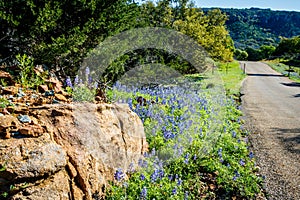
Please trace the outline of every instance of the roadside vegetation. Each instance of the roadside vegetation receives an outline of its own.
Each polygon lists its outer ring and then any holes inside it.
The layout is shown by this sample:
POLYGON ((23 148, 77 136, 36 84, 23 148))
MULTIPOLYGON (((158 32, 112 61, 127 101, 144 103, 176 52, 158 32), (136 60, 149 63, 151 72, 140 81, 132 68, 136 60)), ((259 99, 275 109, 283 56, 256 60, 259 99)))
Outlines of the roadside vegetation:
POLYGON ((288 77, 292 80, 296 82, 300 83, 300 68, 296 67, 291 67, 282 63, 279 63, 281 62, 277 60, 273 60, 271 61, 265 61, 265 63, 269 65, 271 68, 287 77, 288 77))
POLYGON ((210 83, 196 75, 192 75, 194 81, 186 83, 187 88, 176 86, 170 87, 166 86, 140 89, 117 84, 111 92, 111 101, 127 102, 133 111, 139 115, 143 122, 150 151, 139 161, 138 165, 133 165, 128 169, 118 169, 115 174, 115 179, 107 195, 107 199, 218 199, 229 198, 244 199, 252 199, 262 195, 262 179, 257 175, 258 169, 255 165, 254 154, 248 150, 248 133, 244 130, 240 118, 242 114, 231 95, 238 92, 243 75, 237 62, 228 63, 228 69, 227 74, 223 68, 225 64, 220 64, 220 69, 226 90, 231 92, 227 97, 222 89, 216 89, 218 85, 207 87, 210 83), (240 80, 231 81, 235 74, 239 76, 240 80), (191 90, 196 83, 198 90, 191 90), (137 101, 137 97, 142 98, 146 101, 137 101), (199 83, 203 84, 203 89, 199 89, 199 83))

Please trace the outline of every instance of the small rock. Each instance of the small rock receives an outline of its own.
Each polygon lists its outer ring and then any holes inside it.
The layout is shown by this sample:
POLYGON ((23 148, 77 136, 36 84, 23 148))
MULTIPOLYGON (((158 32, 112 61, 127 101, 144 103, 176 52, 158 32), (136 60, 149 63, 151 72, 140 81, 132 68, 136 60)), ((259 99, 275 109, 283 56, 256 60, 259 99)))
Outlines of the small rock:
POLYGON ((28 113, 29 110, 27 106, 25 105, 27 104, 23 104, 19 103, 14 106, 9 106, 6 108, 8 112, 17 114, 22 113, 22 114, 27 113, 28 113))
POLYGON ((23 97, 27 95, 22 91, 22 88, 19 88, 18 92, 17 97, 23 97))
POLYGON ((34 104, 35 105, 42 105, 47 103, 47 100, 44 98, 41 97, 35 101, 34 104))
POLYGON ((55 94, 55 98, 60 101, 67 102, 68 101, 65 96, 64 96, 61 94, 55 94))
POLYGON ((18 93, 18 88, 13 86, 6 86, 8 87, 3 87, 2 90, 2 94, 14 95, 18 93))
POLYGON ((52 103, 55 104, 56 104, 60 103, 58 100, 54 99, 53 99, 52 103))
POLYGON ((103 100, 100 96, 96 96, 95 99, 95 101, 99 102, 103 102, 103 100))
POLYGON ((8 108, 3 108, 2 113, 0 114, 10 115, 10 112, 6 109, 8 108))
POLYGON ((34 99, 38 98, 38 95, 36 94, 32 94, 30 98, 34 99))
POLYGON ((31 120, 29 116, 27 115, 19 115, 18 118, 20 122, 25 123, 31 123, 31 120))
POLYGON ((33 124, 35 125, 31 125, 24 127, 20 128, 19 130, 20 134, 33 137, 38 137, 42 135, 43 135, 44 131, 42 127, 38 124, 33 124))
POLYGON ((38 86, 38 90, 40 93, 44 93, 49 90, 47 85, 40 85, 38 86))
POLYGON ((8 116, 1 116, 0 119, 0 137, 7 139, 11 138, 10 137, 10 132, 11 128, 15 127, 16 129, 19 125, 19 124, 18 120, 14 117, 10 115, 6 115, 8 116))
POLYGON ((8 129, 10 128, 6 129, 4 137, 4 139, 10 139, 11 138, 10 129, 8 129))
POLYGON ((50 96, 54 96, 54 91, 52 90, 48 91, 46 91, 45 94, 46 97, 50 96))
POLYGON ((50 79, 46 81, 49 85, 49 88, 53 90, 57 93, 61 93, 59 92, 63 91, 62 86, 63 86, 61 82, 55 77, 51 77, 50 79))
POLYGON ((5 81, 7 83, 11 85, 13 85, 15 82, 12 78, 10 74, 7 72, 0 70, 0 79, 5 81))

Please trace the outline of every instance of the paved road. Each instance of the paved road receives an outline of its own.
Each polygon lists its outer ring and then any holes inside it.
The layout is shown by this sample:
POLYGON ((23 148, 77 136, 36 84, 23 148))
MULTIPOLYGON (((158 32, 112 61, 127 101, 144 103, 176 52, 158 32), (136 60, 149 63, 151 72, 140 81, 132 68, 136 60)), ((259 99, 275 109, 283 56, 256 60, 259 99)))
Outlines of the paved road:
MULTIPOLYGON (((256 156, 258 166, 261 168, 260 173, 266 176, 266 190, 269 195, 268 199, 288 200, 289 199, 300 200, 300 85, 292 81, 271 69, 268 65, 258 62, 244 62, 246 65, 246 72, 248 76, 243 83, 242 92, 242 107, 245 114, 246 126, 253 132, 250 137, 252 148, 256 156)), ((243 62, 240 66, 243 67, 243 62)))

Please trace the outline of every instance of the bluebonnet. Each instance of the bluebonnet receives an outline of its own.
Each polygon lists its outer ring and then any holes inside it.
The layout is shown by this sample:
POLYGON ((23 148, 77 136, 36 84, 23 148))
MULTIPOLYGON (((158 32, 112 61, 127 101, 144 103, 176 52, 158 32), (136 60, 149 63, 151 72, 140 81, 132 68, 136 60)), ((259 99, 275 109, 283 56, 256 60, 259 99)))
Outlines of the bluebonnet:
POLYGON ((134 164, 132 163, 131 162, 128 168, 127 172, 131 173, 135 172, 134 164))
POLYGON ((188 164, 189 157, 189 153, 188 153, 183 157, 185 158, 184 163, 187 164, 188 164))
POLYGON ((240 175, 239 173, 236 169, 234 172, 235 174, 233 178, 234 181, 237 180, 238 177, 239 179, 240 175))
POLYGON ((122 169, 118 168, 120 169, 117 169, 114 175, 114 178, 118 181, 120 181, 124 179, 125 175, 122 171, 122 169))
POLYGON ((186 191, 184 196, 184 200, 188 200, 188 191, 186 191))
POLYGON ((69 76, 68 76, 66 80, 66 86, 69 87, 73 88, 73 85, 71 80, 69 76))
POLYGON ((150 178, 152 182, 155 182, 159 177, 159 172, 156 168, 152 174, 151 174, 150 178))
POLYGON ((85 72, 86 76, 88 77, 90 73, 90 71, 89 67, 86 67, 85 72))
POLYGON ((142 199, 146 199, 147 197, 147 188, 145 187, 144 186, 140 194, 140 198, 142 199))
POLYGON ((144 174, 141 174, 140 177, 141 180, 145 180, 145 178, 144 174))
POLYGON ((249 158, 252 159, 254 158, 254 155, 252 151, 249 153, 249 158))
POLYGON ((234 130, 232 133, 232 137, 235 138, 236 138, 236 132, 234 130))
POLYGON ((182 180, 180 178, 177 180, 177 184, 178 186, 182 184, 182 180))
POLYGON ((74 84, 77 85, 79 84, 79 78, 77 74, 74 80, 74 84))
POLYGON ((193 160, 196 160, 197 159, 197 155, 195 154, 194 153, 193 160))
POLYGON ((218 155, 221 163, 225 162, 224 161, 222 154, 222 148, 219 148, 218 151, 218 155))
POLYGON ((241 166, 245 166, 245 163, 243 159, 240 159, 239 163, 241 166))
POLYGON ((172 193, 174 196, 177 192, 177 189, 175 188, 172 189, 172 193))

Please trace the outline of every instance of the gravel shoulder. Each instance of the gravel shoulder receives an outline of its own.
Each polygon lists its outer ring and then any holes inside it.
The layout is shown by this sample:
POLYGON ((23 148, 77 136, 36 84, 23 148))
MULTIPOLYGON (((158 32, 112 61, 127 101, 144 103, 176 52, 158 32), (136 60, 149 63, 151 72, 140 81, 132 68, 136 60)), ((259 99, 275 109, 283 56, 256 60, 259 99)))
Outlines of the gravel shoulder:
POLYGON ((291 199, 296 200, 300 200, 300 85, 292 81, 273 70, 266 64, 258 62, 241 62, 241 68, 246 64, 246 72, 249 76, 244 80, 241 92, 243 94, 242 99, 242 107, 245 119, 247 129, 251 131, 250 140, 252 145, 252 149, 256 155, 257 164, 260 168, 260 173, 265 177, 265 188, 269 199, 287 200, 291 199))

